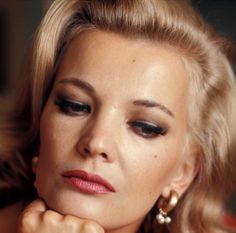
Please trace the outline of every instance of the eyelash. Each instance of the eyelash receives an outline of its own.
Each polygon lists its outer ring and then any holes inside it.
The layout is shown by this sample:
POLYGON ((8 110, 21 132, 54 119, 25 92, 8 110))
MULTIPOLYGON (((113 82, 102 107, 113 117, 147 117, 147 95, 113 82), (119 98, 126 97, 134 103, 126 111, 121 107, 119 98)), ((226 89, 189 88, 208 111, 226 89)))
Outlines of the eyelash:
MULTIPOLYGON (((86 115, 90 113, 91 113, 91 108, 89 105, 76 101, 67 99, 67 98, 62 96, 58 96, 54 103, 58 107, 61 112, 71 116, 79 116, 86 115)), ((135 133, 145 138, 154 138, 160 136, 164 136, 167 132, 163 127, 144 121, 138 120, 140 121, 136 121, 128 122, 128 125, 134 129, 135 133)))
POLYGON ((55 105, 59 107, 60 111, 66 114, 74 116, 74 115, 78 116, 79 115, 85 115, 90 113, 91 111, 91 107, 89 105, 76 101, 70 100, 64 97, 60 96, 58 96, 54 103, 55 103, 55 105))
POLYGON ((164 136, 167 132, 164 128, 153 124, 148 122, 142 121, 133 121, 135 122, 130 122, 128 123, 134 130, 137 134, 145 138, 154 138, 160 136, 164 136))

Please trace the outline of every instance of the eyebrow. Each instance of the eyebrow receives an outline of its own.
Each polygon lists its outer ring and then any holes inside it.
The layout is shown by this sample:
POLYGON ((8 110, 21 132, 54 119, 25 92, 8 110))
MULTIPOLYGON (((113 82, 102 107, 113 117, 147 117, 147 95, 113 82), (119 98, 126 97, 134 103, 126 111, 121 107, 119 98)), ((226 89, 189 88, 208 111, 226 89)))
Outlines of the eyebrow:
POLYGON ((86 91, 94 93, 95 91, 95 90, 92 85, 85 81, 79 79, 77 78, 72 77, 64 79, 63 79, 59 81, 59 84, 70 84, 75 86, 81 88, 85 89, 86 91))
MULTIPOLYGON (((59 81, 59 84, 68 84, 73 85, 77 87, 82 88, 88 91, 89 92, 95 93, 95 90, 93 86, 87 82, 80 79, 74 77, 70 77, 70 78, 63 79, 59 81)), ((133 101, 133 104, 137 106, 141 106, 151 108, 156 107, 158 108, 167 114, 172 117, 174 117, 174 116, 173 112, 168 109, 168 108, 161 104, 154 101, 153 101, 142 99, 138 100, 133 101)))
POLYGON ((161 104, 154 101, 147 100, 143 99, 144 100, 140 99, 142 100, 137 100, 133 101, 133 103, 134 105, 146 107, 151 108, 156 107, 163 111, 165 113, 172 117, 174 117, 174 115, 172 111, 171 111, 165 106, 161 104))

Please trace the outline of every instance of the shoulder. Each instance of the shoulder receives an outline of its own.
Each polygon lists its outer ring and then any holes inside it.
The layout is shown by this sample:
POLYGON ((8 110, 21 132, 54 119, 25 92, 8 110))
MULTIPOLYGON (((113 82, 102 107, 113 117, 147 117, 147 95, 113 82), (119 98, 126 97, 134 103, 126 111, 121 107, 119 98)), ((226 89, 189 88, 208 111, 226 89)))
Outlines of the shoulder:
POLYGON ((3 209, 0 209, 0 225, 1 233, 16 233, 16 229, 17 225, 18 217, 22 209, 22 203, 18 202, 18 203, 13 204, 3 209))

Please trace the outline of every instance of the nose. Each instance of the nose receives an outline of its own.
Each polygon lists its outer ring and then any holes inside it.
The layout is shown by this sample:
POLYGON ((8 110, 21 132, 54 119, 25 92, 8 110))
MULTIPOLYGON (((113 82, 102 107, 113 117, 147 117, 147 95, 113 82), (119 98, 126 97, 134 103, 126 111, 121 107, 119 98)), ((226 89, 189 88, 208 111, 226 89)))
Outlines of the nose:
POLYGON ((117 124, 109 122, 109 123, 103 118, 104 119, 92 120, 87 124, 83 131, 82 136, 81 134, 77 144, 77 148, 79 153, 83 158, 87 158, 89 157, 94 159, 97 158, 101 159, 106 162, 112 162, 116 159, 118 152, 117 143, 117 128, 116 130, 117 124))

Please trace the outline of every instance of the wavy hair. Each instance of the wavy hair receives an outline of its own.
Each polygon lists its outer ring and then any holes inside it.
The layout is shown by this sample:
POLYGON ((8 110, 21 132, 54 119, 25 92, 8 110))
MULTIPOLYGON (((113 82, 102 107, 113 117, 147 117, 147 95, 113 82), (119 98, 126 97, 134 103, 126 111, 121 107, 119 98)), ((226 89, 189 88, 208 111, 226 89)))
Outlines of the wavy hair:
MULTIPOLYGON (((60 56, 74 37, 85 30, 91 30, 95 29, 114 32, 132 38, 145 38, 157 43, 165 43, 176 49, 182 54, 189 73, 190 83, 190 97, 187 148, 195 148, 195 153, 199 166, 199 172, 173 212, 171 213, 173 221, 168 228, 168 232, 175 233, 212 233, 229 232, 222 222, 222 211, 223 205, 235 182, 234 173, 236 162, 235 150, 233 141, 236 135, 235 125, 232 119, 236 119, 235 106, 236 97, 235 93, 235 77, 228 56, 228 43, 213 31, 192 8, 186 0, 69 0, 55 0, 42 21, 36 34, 29 58, 22 76, 22 84, 12 111, 0 126, 0 153, 1 157, 0 190, 7 190, 14 189, 23 194, 32 193, 33 174, 30 170, 30 163, 39 143, 39 125, 41 114, 52 87, 57 69, 60 63, 60 56), (12 168, 11 174, 6 172, 6 167, 12 168)), ((152 209, 141 227, 141 232, 156 232, 152 225, 156 210, 152 209)))

